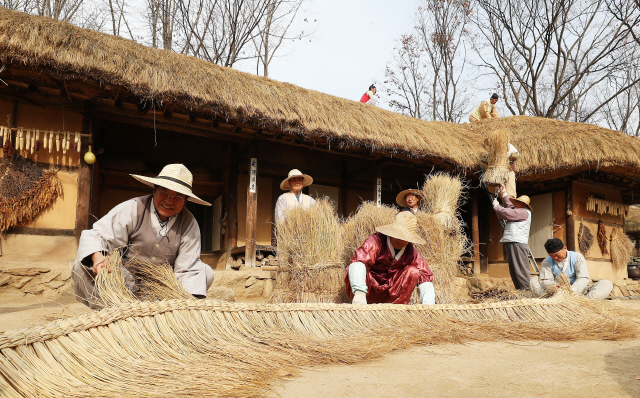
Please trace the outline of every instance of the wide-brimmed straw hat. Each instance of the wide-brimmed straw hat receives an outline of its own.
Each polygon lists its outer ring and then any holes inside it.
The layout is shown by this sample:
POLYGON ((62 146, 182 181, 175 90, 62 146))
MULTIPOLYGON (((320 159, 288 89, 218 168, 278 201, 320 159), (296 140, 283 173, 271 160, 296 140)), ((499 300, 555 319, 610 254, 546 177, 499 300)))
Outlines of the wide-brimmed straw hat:
POLYGON ((424 244, 426 243, 416 232, 418 228, 417 219, 412 213, 404 211, 397 214, 394 223, 377 227, 376 231, 388 236, 415 244, 424 244))
POLYGON ((517 198, 513 198, 509 199, 513 202, 516 201, 524 204, 528 207, 531 212, 532 210, 532 208, 530 204, 530 199, 528 196, 524 195, 521 196, 517 198))
POLYGON ((307 187, 313 183, 313 180, 311 176, 304 174, 302 174, 298 169, 294 169, 289 172, 288 177, 281 182, 280 187, 283 190, 290 190, 291 188, 289 182, 290 179, 296 177, 303 177, 304 179, 303 183, 303 187, 307 187))
POLYGON ((187 200, 198 204, 211 206, 211 204, 199 198, 193 194, 192 189, 193 175, 183 164, 171 164, 166 166, 165 166, 157 177, 149 177, 131 174, 132 177, 146 185, 153 186, 157 185, 187 196, 187 200))
POLYGON ((408 206, 405 199, 406 195, 411 193, 412 194, 416 195, 418 198, 419 202, 423 200, 424 199, 424 195, 422 191, 417 189, 409 189, 401 191, 396 198, 396 202, 399 206, 404 207, 408 207, 408 206))

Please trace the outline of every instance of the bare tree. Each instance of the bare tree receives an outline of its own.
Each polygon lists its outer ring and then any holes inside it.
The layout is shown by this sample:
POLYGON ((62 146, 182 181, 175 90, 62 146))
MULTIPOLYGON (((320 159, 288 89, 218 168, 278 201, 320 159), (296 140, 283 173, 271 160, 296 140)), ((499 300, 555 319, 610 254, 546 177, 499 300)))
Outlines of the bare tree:
MULTIPOLYGON (((258 28, 258 35, 254 36, 253 40, 259 61, 263 68, 263 76, 268 77, 269 70, 269 66, 275 55, 285 41, 301 40, 304 37, 308 37, 309 33, 301 31, 294 35, 288 36, 290 30, 302 5, 304 0, 267 0, 267 5, 264 17, 258 28)), ((304 22, 308 22, 306 18, 304 22)))
POLYGON ((2 0, 0 3, 0 7, 8 9, 13 10, 24 12, 31 12, 32 8, 32 0, 2 0))
POLYGON ((465 112, 466 98, 461 98, 459 87, 460 80, 465 68, 466 58, 460 52, 464 50, 463 41, 470 18, 471 10, 469 0, 424 0, 418 10, 418 23, 416 28, 421 37, 430 61, 429 67, 433 68, 431 79, 432 79, 431 101, 432 111, 432 119, 453 122, 459 121, 465 112))
POLYGON ((466 112, 467 100, 460 86, 466 63, 463 40, 466 34, 471 12, 470 3, 464 0, 422 0, 417 12, 415 34, 403 36, 394 59, 385 70, 386 82, 392 86, 386 90, 390 95, 390 106, 401 112, 419 118, 458 122, 466 112))
POLYGON ((126 0, 108 0, 108 8, 112 26, 111 33, 115 36, 121 36, 121 29, 123 25, 126 29, 130 39, 135 41, 134 37, 129 21, 126 9, 126 0))
POLYGON ((558 0, 553 2, 541 0, 504 1, 500 0, 477 0, 478 11, 475 19, 480 39, 475 45, 483 65, 501 83, 506 106, 514 114, 525 114, 567 120, 588 121, 595 118, 607 104, 640 82, 640 78, 629 81, 606 97, 595 100, 597 93, 601 93, 612 77, 621 77, 630 65, 637 65, 637 48, 630 40, 629 29, 609 14, 604 0, 558 0))
POLYGON ((431 82, 427 68, 428 58, 424 45, 415 35, 403 35, 396 50, 396 54, 391 62, 385 68, 385 86, 389 99, 389 104, 391 108, 403 114, 417 118, 426 117, 429 113, 429 103, 431 95, 429 89, 431 82))
POLYGON ((627 28, 634 39, 640 45, 640 0, 608 0, 606 2, 609 10, 615 18, 627 28))
POLYGON ((146 0, 148 14, 148 22, 151 32, 151 46, 155 48, 160 47, 167 50, 171 50, 174 43, 174 30, 177 16, 178 4, 182 0, 146 0))

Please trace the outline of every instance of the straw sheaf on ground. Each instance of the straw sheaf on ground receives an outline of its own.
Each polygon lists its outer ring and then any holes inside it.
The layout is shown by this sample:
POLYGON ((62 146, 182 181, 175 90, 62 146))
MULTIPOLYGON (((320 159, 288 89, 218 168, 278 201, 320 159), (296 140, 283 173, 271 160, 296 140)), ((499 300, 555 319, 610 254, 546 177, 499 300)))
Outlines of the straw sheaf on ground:
POLYGON ((141 98, 175 102, 198 111, 217 113, 267 128, 276 127, 293 133, 318 137, 346 145, 356 145, 389 152, 400 152, 412 157, 435 156, 455 166, 474 167, 483 149, 466 138, 466 132, 457 125, 437 122, 429 123, 361 103, 222 67, 192 57, 143 46, 122 38, 76 27, 66 23, 15 12, 0 8, 0 44, 3 62, 19 62, 29 66, 50 69, 66 76, 97 81, 103 84, 122 85, 141 98))

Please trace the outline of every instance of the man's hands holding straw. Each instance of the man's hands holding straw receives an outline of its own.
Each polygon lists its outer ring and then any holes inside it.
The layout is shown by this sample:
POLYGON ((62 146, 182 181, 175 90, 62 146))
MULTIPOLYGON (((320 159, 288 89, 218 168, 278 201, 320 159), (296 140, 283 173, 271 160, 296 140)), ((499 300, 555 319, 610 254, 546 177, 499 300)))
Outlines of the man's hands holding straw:
POLYGON ((104 255, 100 252, 95 252, 91 257, 93 262, 93 266, 92 270, 94 274, 95 275, 99 275, 98 274, 102 268, 106 268, 108 272, 112 272, 111 271, 105 262, 106 259, 104 255))

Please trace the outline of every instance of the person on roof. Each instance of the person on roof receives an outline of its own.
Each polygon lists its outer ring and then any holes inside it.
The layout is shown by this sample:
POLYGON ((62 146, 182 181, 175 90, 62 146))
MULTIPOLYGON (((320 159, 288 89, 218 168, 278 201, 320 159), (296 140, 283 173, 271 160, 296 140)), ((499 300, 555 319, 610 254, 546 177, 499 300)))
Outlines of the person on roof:
POLYGON ((419 206, 421 202, 424 198, 422 191, 415 189, 407 189, 409 190, 404 190, 397 195, 396 199, 396 203, 401 207, 401 211, 408 211, 414 214, 418 213, 420 211, 419 206))
POLYGON ((603 279, 589 286, 590 279, 586 261, 582 254, 574 251, 569 251, 560 239, 555 238, 546 240, 544 245, 545 249, 549 255, 541 264, 539 277, 533 277, 530 281, 532 291, 536 296, 540 296, 544 295, 546 288, 557 284, 555 278, 561 274, 565 274, 569 280, 573 291, 595 300, 603 300, 609 295, 613 288, 613 284, 610 281, 603 279))
POLYGON ((372 84, 369 88, 367 92, 361 97, 360 102, 361 102, 372 105, 376 105, 377 101, 377 99, 375 95, 377 91, 376 86, 372 84))
POLYGON ((489 100, 482 101, 480 105, 472 111, 469 117, 469 121, 473 123, 478 121, 482 119, 490 119, 499 118, 499 114, 495 105, 497 102, 499 97, 495 92, 489 100))
POLYGON ((313 180, 311 176, 301 173, 298 169, 294 169, 289 172, 288 177, 281 182, 280 187, 283 190, 290 190, 278 198, 275 209, 275 219, 276 223, 281 222, 285 217, 285 210, 299 206, 303 208, 308 208, 315 205, 315 200, 311 197, 303 193, 302 194, 302 189, 312 184, 313 180))
POLYGON ((524 195, 518 198, 511 198, 507 193, 505 188, 501 186, 500 191, 505 208, 501 206, 496 198, 493 201, 493 208, 499 218, 506 221, 502 239, 500 240, 504 245, 508 257, 509 271, 512 280, 516 289, 523 290, 529 290, 531 276, 528 257, 529 253, 529 248, 528 244, 531 221, 531 209, 529 197, 524 195))
POLYGON ((349 265, 346 270, 345 281, 347 293, 354 304, 381 303, 408 304, 415 287, 419 288, 420 304, 435 304, 435 292, 433 284, 433 274, 423 257, 418 252, 414 245, 426 243, 416 232, 418 227, 416 218, 411 212, 405 211, 397 214, 394 223, 381 226, 376 228, 377 233, 370 236, 354 254, 349 265))
MULTIPOLYGON (((197 298, 205 298, 214 278, 213 269, 200 260, 201 248, 201 238, 199 226, 191 212, 185 208, 186 200, 199 204, 210 206, 210 204, 194 195, 192 191, 192 174, 183 164, 171 164, 164 167, 157 177, 131 175, 137 180, 153 188, 153 192, 148 195, 131 199, 118 205, 94 224, 92 229, 83 231, 79 240, 77 256, 72 268, 74 290, 77 300, 94 309, 101 307, 99 295, 95 288, 95 277, 105 269, 105 254, 119 248, 128 247, 124 259, 135 256, 139 259, 160 263, 168 263, 182 286, 197 298)), ((125 280, 132 291, 136 285, 129 273, 125 268, 125 280)))

